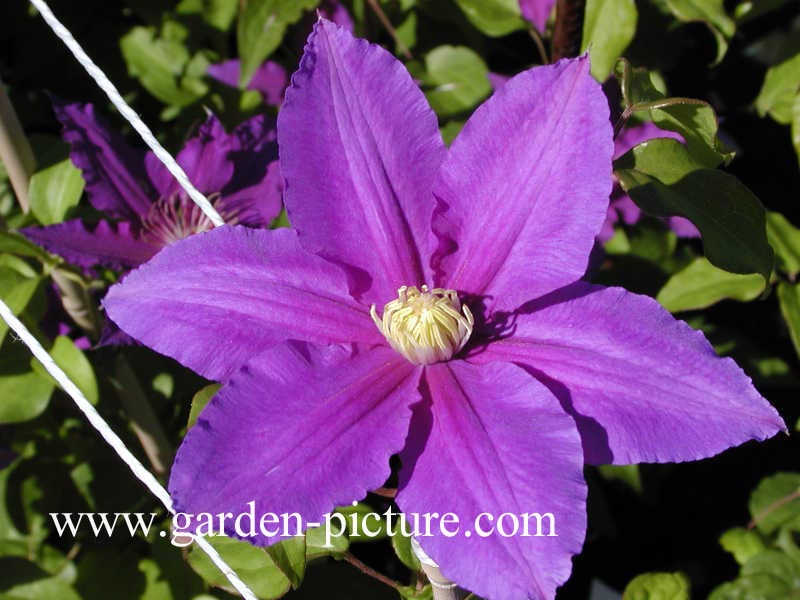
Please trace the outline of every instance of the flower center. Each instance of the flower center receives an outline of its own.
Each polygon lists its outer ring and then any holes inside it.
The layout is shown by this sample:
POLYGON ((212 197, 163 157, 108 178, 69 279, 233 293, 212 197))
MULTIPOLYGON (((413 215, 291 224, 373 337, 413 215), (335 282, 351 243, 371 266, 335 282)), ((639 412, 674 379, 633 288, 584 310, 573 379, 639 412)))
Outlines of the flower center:
POLYGON ((446 361, 463 348, 473 331, 474 319, 472 313, 466 305, 462 305, 455 291, 438 288, 431 290, 425 285, 420 288, 404 286, 398 289, 398 298, 385 305, 382 318, 378 317, 375 305, 371 307, 370 313, 376 325, 392 347, 411 362, 417 364, 429 364, 446 361))
POLYGON ((213 224, 197 205, 190 199, 180 194, 176 194, 169 197, 158 199, 151 207, 147 215, 143 218, 142 223, 145 234, 151 241, 159 245, 168 245, 197 233, 213 229, 213 224))

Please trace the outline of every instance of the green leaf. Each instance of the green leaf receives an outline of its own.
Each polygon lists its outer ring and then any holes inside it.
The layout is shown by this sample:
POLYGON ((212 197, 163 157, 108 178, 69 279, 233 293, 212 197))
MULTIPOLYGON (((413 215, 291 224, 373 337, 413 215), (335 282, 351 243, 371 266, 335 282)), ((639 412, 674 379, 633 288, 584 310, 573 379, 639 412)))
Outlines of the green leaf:
POLYGON ((719 541, 724 550, 732 554, 737 562, 742 565, 746 562, 753 556, 766 549, 766 547, 760 535, 755 531, 739 527, 728 530, 721 536, 719 541))
POLYGON ((34 419, 44 412, 47 407, 54 388, 53 384, 38 373, 32 370, 15 373, 4 372, 0 374, 0 424, 18 423, 34 419))
POLYGON ((623 483, 637 493, 641 493, 643 490, 640 472, 639 465, 635 464, 623 465, 614 465, 609 464, 598 466, 598 470, 603 477, 607 480, 615 480, 623 483))
POLYGON ((306 531, 306 553, 307 561, 324 556, 339 556, 348 550, 350 543, 347 535, 346 530, 339 535, 339 524, 336 519, 332 519, 330 524, 327 520, 323 521, 323 525, 319 527, 311 528, 306 531), (329 535, 328 531, 331 524, 330 540, 327 539, 329 535))
MULTIPOLYGON (((399 518, 394 524, 394 534, 391 538, 392 546, 397 556, 403 564, 413 572, 419 571, 421 569, 419 560, 413 550, 411 544, 411 536, 404 536, 399 518)), ((401 513, 400 519, 404 518, 401 513)))
POLYGON ((262 62, 279 46, 287 27, 300 19, 304 10, 313 8, 318 4, 318 0, 246 0, 241 11, 237 26, 237 39, 239 56, 241 61, 240 88, 245 88, 262 62))
POLYGON ((636 31, 638 14, 634 0, 588 0, 586 5, 581 49, 582 53, 588 49, 591 57, 591 74, 601 83, 607 79, 618 58, 626 49, 633 39, 636 31))
MULTIPOLYGON (((23 312, 31 301, 40 285, 41 281, 39 277, 30 278, 21 274, 15 269, 8 267, 0 266, 0 296, 15 316, 23 312)), ((4 320, 0 318, 0 344, 4 340, 9 328, 4 320)))
POLYGON ((168 399, 172 398, 172 395, 174 391, 175 385, 174 377, 169 372, 161 372, 156 375, 151 382, 151 386, 153 390, 168 399))
POLYGON ((790 336, 796 352, 800 357, 800 284, 784 282, 780 282, 777 287, 777 294, 781 312, 789 330, 790 336))
POLYGON ((372 541, 382 539, 388 536, 387 524, 385 519, 376 519, 374 510, 368 505, 364 503, 359 503, 354 506, 353 505, 338 508, 334 511, 344 516, 347 527, 347 533, 351 542, 362 541, 372 541))
POLYGON ((62 222, 70 209, 77 206, 84 188, 84 181, 79 170, 74 166, 70 160, 65 160, 33 174, 30 183, 29 197, 31 210, 39 222, 44 225, 50 225, 62 222))
POLYGON ((416 12, 410 12, 406 18, 397 26, 396 33, 398 42, 395 45, 395 52, 400 53, 403 48, 410 50, 416 46, 417 40, 417 28, 418 20, 416 12))
POLYGON ((187 429, 195 425, 197 419, 203 410, 220 388, 222 384, 214 383, 206 386, 199 390, 192 398, 190 413, 187 425, 187 429))
POLYGON ((800 589, 800 573, 798 570, 798 565, 786 554, 778 550, 766 550, 753 556, 742 566, 741 573, 743 577, 758 575, 768 575, 777 578, 786 584, 787 589, 800 589))
POLYGON ((208 65, 208 61, 201 57, 191 57, 181 38, 180 31, 165 24, 162 36, 158 37, 153 27, 135 27, 120 39, 120 46, 130 75, 138 79, 151 94, 166 104, 178 108, 187 106, 199 100, 208 90, 207 86, 197 74, 199 61, 208 65), (193 75, 188 75, 187 70, 192 60, 193 75))
MULTIPOLYGON (((58 336, 49 352, 55 361, 84 394, 91 404, 96 405, 99 400, 99 393, 96 378, 91 364, 81 350, 77 348, 72 340, 65 336, 58 336)), ((32 368, 48 381, 55 385, 54 381, 37 360, 31 360, 32 368)))
MULTIPOLYGON (((267 552, 244 541, 220 535, 205 538, 219 553, 225 561, 251 589, 260 599, 278 598, 285 594, 290 587, 290 581, 267 552)), ((223 573, 215 566, 204 552, 193 543, 189 548, 187 559, 191 567, 209 584, 233 594, 237 593, 223 573)))
POLYGON ((0 252, 5 252, 20 256, 23 256, 37 259, 43 264, 50 266, 54 266, 61 263, 61 259, 46 252, 45 250, 34 244, 18 233, 6 231, 0 231, 0 252))
POLYGON ((793 279, 800 271, 800 230, 792 225, 782 214, 770 211, 766 213, 767 234, 769 242, 775 252, 777 267, 793 279))
POLYGON ((725 299, 731 299, 746 302, 757 298, 765 288, 765 281, 762 276, 756 274, 744 275, 730 273, 714 266, 705 257, 700 257, 691 262, 688 266, 671 277, 657 295, 657 300, 671 312, 678 312, 705 308, 725 299))
POLYGON ((690 600, 690 590, 688 578, 683 573, 645 573, 634 578, 626 587, 623 593, 623 600, 690 600))
POLYGON ((19 558, 11 557, 2 557, 0 561, 0 600, 49 600, 53 599, 64 600, 81 600, 79 596, 67 581, 58 576, 54 576, 33 563, 19 558))
POLYGON ((278 567, 289 580, 293 589, 297 589, 300 585, 305 575, 306 563, 306 541, 305 536, 297 536, 292 538, 270 546, 266 548, 266 551, 278 567))
POLYGON ((173 600, 173 596, 169 582, 164 579, 157 563, 151 559, 141 559, 138 564, 138 570, 145 576, 145 586, 138 600, 173 600))
POLYGON ((685 145, 677 140, 669 138, 654 138, 638 144, 614 162, 615 169, 634 169, 655 177, 664 184, 674 184, 693 171, 704 168, 707 166, 694 158, 685 145))
POLYGON ((666 5, 681 22, 689 22, 698 21, 703 22, 709 27, 717 42, 718 49, 716 63, 720 62, 726 53, 728 45, 727 41, 735 34, 735 23, 725 11, 724 0, 666 0, 666 5))
POLYGON ((736 178, 719 171, 706 169, 694 171, 672 185, 665 185, 657 179, 635 169, 615 171, 622 186, 643 210, 656 216, 663 217, 678 215, 686 217, 695 224, 702 233, 705 255, 716 266, 733 273, 759 273, 768 281, 773 265, 773 252, 767 241, 765 211, 757 197, 736 178))
POLYGON ((762 87, 755 101, 755 106, 758 112, 762 116, 769 114, 775 121, 787 125, 793 121, 794 106, 800 83, 800 52, 792 57, 772 67, 768 70, 762 87))
POLYGON ((749 505, 750 515, 761 533, 769 534, 786 525, 796 526, 800 524, 800 473, 781 472, 762 480, 751 494, 749 505))
POLYGON ((666 98, 667 90, 663 77, 657 72, 641 67, 633 68, 626 59, 621 58, 615 63, 614 74, 620 85, 625 105, 630 106, 638 104, 644 104, 666 98))
POLYGON ((177 14, 197 14, 201 15, 204 21, 213 27, 221 31, 227 31, 229 30, 237 12, 239 0, 182 0, 176 8, 177 14))
POLYGON ((462 46, 439 46, 425 56, 425 65, 427 73, 426 83, 433 87, 426 94, 433 109, 441 116, 448 116, 464 112, 472 108, 492 91, 488 76, 488 68, 479 55, 470 49, 462 46))
POLYGON ((444 126, 440 128, 440 131, 445 144, 449 146, 462 130, 465 124, 465 121, 456 120, 452 120, 447 122, 444 126))
POLYGON ((708 600, 786 600, 790 595, 791 591, 785 582, 771 575, 761 575, 742 577, 733 582, 723 584, 717 588, 709 595, 708 600))
POLYGON ((734 15, 737 21, 744 22, 754 19, 779 8, 791 0, 744 0, 737 5, 734 11, 734 15))
POLYGON ((800 162, 800 90, 794 99, 792 112, 791 133, 792 141, 799 164, 800 162))
POLYGON ((728 164, 733 157, 733 153, 727 150, 718 139, 718 121, 714 110, 709 104, 700 101, 684 102, 679 101, 670 105, 652 109, 650 113, 654 124, 661 128, 680 133, 685 140, 687 149, 692 155, 694 159, 708 168, 713 168, 723 163, 728 164))
POLYGON ((456 0, 456 2, 472 24, 483 33, 492 37, 499 37, 520 29, 526 28, 526 24, 521 15, 518 0, 456 0))

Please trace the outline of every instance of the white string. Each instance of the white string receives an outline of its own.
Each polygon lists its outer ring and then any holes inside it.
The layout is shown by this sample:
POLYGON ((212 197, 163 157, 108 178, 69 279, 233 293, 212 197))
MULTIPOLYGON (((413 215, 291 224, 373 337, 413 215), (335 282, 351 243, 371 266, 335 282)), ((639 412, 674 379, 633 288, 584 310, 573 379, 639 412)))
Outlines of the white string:
POLYGON ((124 118, 129 122, 190 197, 200 208, 215 226, 224 225, 224 221, 205 196, 192 184, 184 171, 171 155, 165 150, 155 137, 149 128, 138 115, 124 100, 114 85, 105 74, 92 60, 85 52, 66 27, 58 20, 44 0, 30 0, 53 31, 64 43, 87 72, 105 93, 124 118))
MULTIPOLYGON (((47 371, 73 400, 90 423, 132 471, 135 477, 141 481, 152 494, 158 498, 170 513, 175 513, 169 493, 128 449, 123 442, 104 420, 80 390, 69 378, 33 335, 14 315, 4 301, 0 298, 0 315, 47 371)), ((213 547, 201 536, 192 536, 194 540, 224 574, 231 584, 245 600, 258 600, 253 593, 224 561, 213 547)))
MULTIPOLYGON (((191 182, 182 168, 158 141, 149 128, 132 108, 127 104, 111 81, 86 53, 65 26, 57 19, 44 0, 30 0, 53 31, 64 43, 87 72, 105 93, 120 113, 132 126, 187 193, 216 227, 224 225, 224 221, 208 200, 191 182)), ((13 314, 7 305, 0 298, 0 315, 50 374, 73 400, 91 424, 150 492, 159 499, 171 514, 176 514, 169 493, 130 451, 48 353, 27 329, 13 314)), ((255 595, 222 558, 214 547, 201 536, 192 536, 194 542, 203 550, 241 596, 246 600, 258 600, 255 595)))

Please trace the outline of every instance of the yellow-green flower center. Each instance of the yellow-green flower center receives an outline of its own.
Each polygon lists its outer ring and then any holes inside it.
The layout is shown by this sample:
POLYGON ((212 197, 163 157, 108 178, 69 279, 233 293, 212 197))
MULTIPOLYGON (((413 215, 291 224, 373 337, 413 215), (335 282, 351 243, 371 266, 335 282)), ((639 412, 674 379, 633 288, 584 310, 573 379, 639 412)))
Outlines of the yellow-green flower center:
POLYGON ((398 298, 384 305, 382 318, 378 315, 374 304, 371 308, 370 313, 376 325, 392 347, 411 362, 417 364, 430 364, 449 360, 454 355, 463 348, 473 331, 474 319, 467 305, 462 305, 455 291, 438 288, 431 290, 424 284, 420 288, 403 286, 398 291, 398 298))

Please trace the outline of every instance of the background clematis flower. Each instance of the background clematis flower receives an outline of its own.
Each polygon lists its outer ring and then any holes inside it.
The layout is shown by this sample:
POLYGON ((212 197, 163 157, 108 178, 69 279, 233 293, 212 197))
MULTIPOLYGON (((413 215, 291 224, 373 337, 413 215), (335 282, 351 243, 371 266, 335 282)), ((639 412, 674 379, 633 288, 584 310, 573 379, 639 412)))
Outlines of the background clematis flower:
MULTIPOLYGON (((632 225, 638 222, 642 216, 642 211, 617 183, 613 189, 607 217, 598 237, 600 242, 607 242, 614 234, 614 225, 621 221, 627 225, 632 225)), ((661 129, 652 123, 646 122, 641 124, 625 127, 616 138, 614 156, 615 160, 623 155, 635 146, 651 139, 660 138, 670 138, 683 141, 679 134, 666 130, 661 129)), ((680 237, 687 238, 693 238, 700 237, 700 233, 691 221, 683 217, 675 216, 663 220, 673 232, 680 237)))
POLYGON ((555 4, 555 0, 519 0, 520 9, 523 17, 533 24, 540 33, 545 30, 547 22, 555 4))
MULTIPOLYGON (((390 53, 322 20, 316 25, 277 122, 290 229, 269 231, 227 226, 175 243, 111 289, 104 303, 110 315, 128 334, 210 378, 227 381, 186 436, 171 471, 170 490, 178 511, 242 513, 253 500, 261 512, 296 512, 309 522, 383 484, 390 474, 389 457, 401 454, 397 503, 407 513, 455 512, 464 527, 454 538, 437 533, 417 540, 449 578, 489 599, 550 598, 571 572, 571 556, 580 551, 586 528, 584 464, 685 461, 709 456, 751 439, 766 439, 786 426, 732 359, 719 358, 701 333, 675 319, 651 298, 581 282, 594 241, 606 217, 614 152, 607 100, 590 74, 587 57, 521 72, 478 108, 449 149, 444 146, 434 114, 408 72, 390 53), (466 535, 477 515, 553 513, 558 535, 537 537, 466 535)), ((277 540, 260 534, 248 540, 263 546, 277 540)))
MULTIPOLYGON (((85 179, 87 196, 92 205, 112 220, 102 220, 91 229, 78 219, 50 226, 25 228, 19 231, 32 241, 72 263, 86 269, 99 265, 125 270, 143 263, 165 246, 192 234, 211 229, 213 225, 184 192, 154 154, 129 147, 121 137, 98 118, 91 104, 55 102, 53 108, 64 128, 63 137, 70 145, 70 157, 85 179)), ((216 117, 210 115, 178 155, 178 161, 201 192, 207 195, 226 221, 256 227, 266 227, 281 211, 282 184, 277 158, 276 134, 273 120, 263 115, 253 117, 228 134, 216 117)))
MULTIPOLYGON (((271 61, 265 61, 258 68, 247 86, 247 90, 254 90, 260 92, 263 97, 265 103, 276 106, 281 104, 284 92, 288 84, 288 77, 284 68, 278 63, 271 61)), ((210 65, 207 69, 207 74, 214 79, 230 87, 238 87, 241 68, 241 63, 239 59, 232 59, 210 65)))

